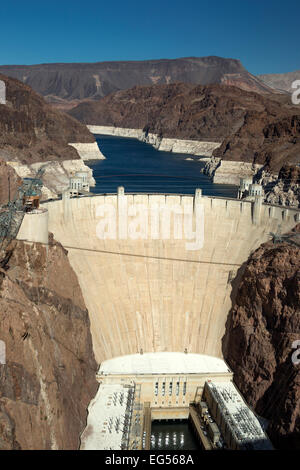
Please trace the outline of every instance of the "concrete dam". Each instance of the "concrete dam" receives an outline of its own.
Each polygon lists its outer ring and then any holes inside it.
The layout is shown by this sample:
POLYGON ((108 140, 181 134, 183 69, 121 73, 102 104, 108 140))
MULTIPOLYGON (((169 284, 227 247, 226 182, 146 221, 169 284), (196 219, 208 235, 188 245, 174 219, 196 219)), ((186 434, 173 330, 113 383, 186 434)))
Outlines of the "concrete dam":
MULTIPOLYGON (((125 194, 121 188, 118 194, 87 197, 70 198, 44 203, 42 207, 48 209, 48 216, 43 219, 54 236, 68 250, 70 262, 78 277, 86 305, 89 311, 94 352, 99 363, 115 357, 139 353, 166 352, 186 352, 222 357, 221 340, 224 333, 227 316, 231 306, 232 279, 236 277, 239 268, 260 244, 270 239, 270 232, 287 231, 293 227, 299 219, 299 212, 293 209, 264 205, 259 197, 254 202, 201 196, 201 189, 193 196, 154 194, 125 194), (119 212, 122 204, 126 206, 127 223, 141 208, 150 226, 153 221, 153 207, 159 207, 158 231, 137 236, 133 231, 130 236, 115 236, 112 232, 112 227, 125 231, 119 212), (191 249, 187 244, 193 242, 186 228, 188 216, 194 228, 201 217, 199 232, 203 241, 191 249), (176 207, 179 214, 169 222, 170 236, 160 231, 167 218, 165 210, 170 207, 176 207), (103 225, 103 216, 107 208, 116 208, 109 213, 111 226, 105 236, 103 225), (187 210, 187 218, 179 216, 180 208, 187 210)), ((32 233, 32 215, 26 215, 19 234, 20 239, 31 239, 26 230, 26 217, 30 218, 32 233)), ((48 232, 38 229, 43 239, 48 232)))

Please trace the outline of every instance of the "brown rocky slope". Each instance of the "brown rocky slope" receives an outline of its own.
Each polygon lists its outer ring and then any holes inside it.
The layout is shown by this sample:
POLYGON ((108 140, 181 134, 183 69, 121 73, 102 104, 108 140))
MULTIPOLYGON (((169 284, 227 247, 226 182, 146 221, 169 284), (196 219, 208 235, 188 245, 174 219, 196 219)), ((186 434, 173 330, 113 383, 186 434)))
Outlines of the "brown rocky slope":
POLYGON ((179 83, 168 85, 159 85, 136 87, 124 91, 120 91, 94 102, 86 102, 69 111, 70 115, 87 124, 102 125, 132 128, 145 128, 150 132, 169 137, 200 140, 222 140, 231 133, 239 129, 248 110, 259 112, 264 112, 267 102, 275 114, 279 106, 272 101, 266 100, 258 94, 241 90, 235 87, 222 85, 211 85, 207 86, 179 83))
MULTIPOLYGON (((294 235, 294 243, 281 242, 274 244, 270 242, 263 244, 252 254, 244 267, 244 271, 233 295, 233 307, 229 315, 223 340, 223 355, 234 372, 234 380, 248 402, 258 414, 269 420, 268 432, 276 448, 300 449, 300 364, 296 365, 292 361, 292 354, 296 351, 292 347, 294 341, 300 339, 300 248, 295 243, 296 239, 294 235)), ((300 224, 293 230, 300 234, 300 224)))
POLYGON ((95 140, 93 136, 85 126, 69 116, 54 109, 44 101, 45 100, 28 86, 16 80, 0 74, 0 80, 6 84, 6 104, 0 104, 0 159, 8 161, 15 160, 29 164, 35 162, 40 162, 54 160, 78 159, 79 157, 75 149, 68 145, 72 142, 89 143, 95 140))
POLYGON ((270 113, 268 109, 260 113, 249 111, 245 116, 244 122, 236 132, 226 137, 221 146, 214 151, 214 156, 224 160, 239 161, 244 161, 264 165, 266 171, 274 173, 278 173, 284 164, 295 165, 300 162, 300 109, 290 108, 284 112, 279 108, 276 113, 270 113))
POLYGON ((96 102, 85 102, 70 110, 69 114, 86 124, 140 129, 166 137, 197 140, 222 142, 222 146, 214 151, 214 156, 227 160, 265 164, 267 170, 278 172, 284 163, 296 164, 299 160, 300 148, 300 109, 293 107, 287 99, 281 100, 242 90, 234 86, 212 85, 207 86, 176 83, 169 85, 159 85, 136 87, 129 90, 116 92, 96 102))
POLYGON ((12 201, 17 189, 22 183, 21 179, 16 173, 12 167, 5 162, 0 160, 0 205, 8 203, 9 197, 12 201))
POLYGON ((21 242, 14 242, 1 264, 0 281, 0 339, 6 343, 6 364, 0 364, 0 449, 78 449, 80 441, 80 435, 86 424, 87 406, 96 393, 97 383, 95 379, 96 363, 93 354, 88 315, 76 276, 69 263, 66 250, 51 238, 48 249, 37 244, 26 245, 21 242))

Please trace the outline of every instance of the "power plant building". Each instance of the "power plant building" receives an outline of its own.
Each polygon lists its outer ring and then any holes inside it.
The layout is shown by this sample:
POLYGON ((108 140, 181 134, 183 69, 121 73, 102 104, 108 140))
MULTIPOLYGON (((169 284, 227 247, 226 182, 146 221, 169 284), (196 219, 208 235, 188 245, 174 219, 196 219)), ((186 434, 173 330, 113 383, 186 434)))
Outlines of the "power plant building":
POLYGON ((237 450, 272 450, 272 445, 265 433, 259 421, 255 415, 246 404, 238 391, 232 382, 215 382, 207 381, 204 388, 202 400, 206 402, 209 410, 216 424, 219 429, 228 449, 237 450))
POLYGON ((75 196, 81 194, 87 194, 89 191, 90 187, 88 181, 88 173, 84 171, 79 171, 75 173, 75 176, 70 177, 69 186, 70 194, 71 196, 75 196))

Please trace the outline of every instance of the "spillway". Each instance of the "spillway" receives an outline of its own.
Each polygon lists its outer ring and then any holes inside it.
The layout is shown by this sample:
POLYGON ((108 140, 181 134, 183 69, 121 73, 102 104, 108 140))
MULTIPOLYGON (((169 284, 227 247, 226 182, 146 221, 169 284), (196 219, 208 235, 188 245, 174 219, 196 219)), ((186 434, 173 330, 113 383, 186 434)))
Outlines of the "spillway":
POLYGON ((58 200, 42 204, 49 210, 49 231, 68 249, 70 262, 78 277, 86 305, 89 311, 94 351, 98 363, 116 357, 141 352, 184 351, 222 357, 221 340, 224 333, 227 316, 231 306, 232 279, 253 250, 270 238, 269 233, 277 231, 280 226, 282 233, 292 228, 300 216, 296 210, 267 206, 258 201, 254 202, 200 196, 198 202, 193 196, 130 194, 124 196, 128 205, 150 208, 155 204, 165 207, 172 205, 183 207, 188 204, 194 211, 196 202, 203 207, 204 243, 200 249, 192 250, 187 249, 187 240, 174 237, 152 239, 149 235, 143 239, 119 239, 99 238, 98 226, 104 205, 110 205, 118 209, 121 197, 115 194, 58 200))

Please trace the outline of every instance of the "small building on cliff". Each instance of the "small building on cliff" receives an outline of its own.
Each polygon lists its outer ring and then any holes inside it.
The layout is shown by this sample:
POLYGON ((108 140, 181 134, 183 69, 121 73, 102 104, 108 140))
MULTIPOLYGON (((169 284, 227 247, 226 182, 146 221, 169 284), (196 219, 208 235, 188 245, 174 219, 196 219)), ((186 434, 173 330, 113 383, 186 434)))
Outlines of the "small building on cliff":
POLYGON ((88 173, 84 171, 77 171, 74 176, 71 177, 69 187, 70 195, 73 196, 81 195, 86 194, 89 192, 90 188, 88 181, 88 173))

